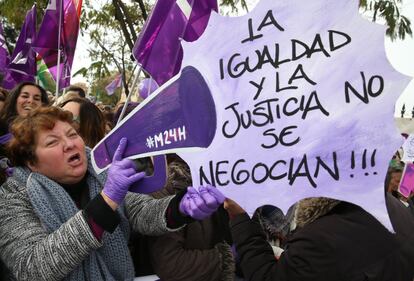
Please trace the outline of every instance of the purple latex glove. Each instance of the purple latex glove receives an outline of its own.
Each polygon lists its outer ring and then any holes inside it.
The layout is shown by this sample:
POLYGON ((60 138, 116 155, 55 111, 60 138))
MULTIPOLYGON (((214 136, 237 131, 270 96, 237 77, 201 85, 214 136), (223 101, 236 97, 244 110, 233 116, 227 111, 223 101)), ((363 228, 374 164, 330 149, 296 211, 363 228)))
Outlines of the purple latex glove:
POLYGON ((198 191, 192 187, 188 187, 187 192, 182 199, 179 205, 179 209, 182 214, 193 218, 199 220, 203 220, 208 217, 217 210, 220 205, 224 203, 225 197, 219 190, 212 186, 208 185, 209 186, 201 186, 198 191))
POLYGON ((127 138, 122 138, 119 143, 119 145, 113 156, 113 161, 111 166, 108 170, 108 176, 103 191, 107 197, 119 205, 124 199, 127 193, 130 186, 134 183, 140 180, 145 176, 144 172, 137 173, 135 169, 135 165, 133 161, 129 159, 123 159, 123 154, 127 146, 127 138))
POLYGON ((14 169, 13 167, 8 167, 8 169, 7 167, 5 171, 7 176, 7 177, 11 177, 13 175, 14 169))

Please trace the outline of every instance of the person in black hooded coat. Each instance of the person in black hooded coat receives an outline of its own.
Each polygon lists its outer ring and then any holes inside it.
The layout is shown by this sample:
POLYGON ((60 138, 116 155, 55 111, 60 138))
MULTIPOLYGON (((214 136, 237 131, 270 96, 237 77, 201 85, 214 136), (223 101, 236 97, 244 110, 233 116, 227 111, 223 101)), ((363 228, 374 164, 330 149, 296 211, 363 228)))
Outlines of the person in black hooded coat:
POLYGON ((228 199, 225 203, 225 207, 228 211, 231 219, 231 232, 246 281, 267 281, 302 280, 335 281, 339 280, 350 281, 392 281, 412 281, 414 277, 414 221, 410 212, 396 199, 391 196, 387 195, 387 208, 396 234, 389 232, 378 220, 358 206, 346 202, 323 198, 311 198, 300 201, 296 209, 295 218, 298 228, 286 244, 285 250, 279 260, 275 259, 272 249, 266 241, 259 224, 252 220, 236 202, 228 199))

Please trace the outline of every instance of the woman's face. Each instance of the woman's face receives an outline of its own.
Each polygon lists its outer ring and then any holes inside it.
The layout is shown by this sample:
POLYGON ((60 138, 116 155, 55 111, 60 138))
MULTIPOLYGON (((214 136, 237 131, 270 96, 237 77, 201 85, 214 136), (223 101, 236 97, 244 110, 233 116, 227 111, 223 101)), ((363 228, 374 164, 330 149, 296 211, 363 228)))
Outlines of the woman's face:
POLYGON ((390 176, 390 180, 388 188, 388 192, 390 192, 397 191, 401 180, 402 174, 402 172, 392 172, 390 176))
POLYGON ((36 141, 36 145, 35 154, 37 158, 37 162, 34 164, 27 164, 32 171, 42 174, 55 181, 62 184, 72 184, 77 183, 82 180, 87 170, 87 160, 85 150, 85 145, 82 139, 70 124, 58 120, 52 130, 44 130, 38 133, 36 141))
POLYGON ((27 115, 30 111, 42 105, 41 97, 41 93, 39 89, 35 86, 29 85, 25 85, 21 90, 17 99, 16 104, 16 110, 18 115, 23 117, 27 115))

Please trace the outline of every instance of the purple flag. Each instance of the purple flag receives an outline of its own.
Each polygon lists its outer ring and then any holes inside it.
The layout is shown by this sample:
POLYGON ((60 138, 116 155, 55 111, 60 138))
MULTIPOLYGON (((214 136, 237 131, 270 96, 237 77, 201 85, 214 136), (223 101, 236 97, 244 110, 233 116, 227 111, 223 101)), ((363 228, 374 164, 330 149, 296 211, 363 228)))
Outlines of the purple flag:
POLYGON ((113 95, 113 94, 117 88, 121 87, 123 82, 122 81, 122 74, 119 74, 112 82, 105 87, 106 90, 109 96, 113 95))
POLYGON ((406 198, 410 198, 412 192, 413 194, 414 192, 414 164, 408 162, 405 166, 402 178, 400 184, 398 188, 399 193, 403 195, 406 198))
POLYGON ((4 73, 8 64, 10 59, 8 51, 6 44, 2 26, 0 21, 0 73, 4 73))
POLYGON ((8 65, 6 70, 6 74, 4 78, 3 85, 6 89, 10 89, 22 81, 34 81, 34 77, 36 74, 36 56, 35 52, 31 48, 33 42, 36 38, 36 7, 34 4, 32 8, 26 15, 25 21, 23 25, 9 64, 8 65))
POLYGON ((212 10, 218 11, 217 0, 165 0, 157 2, 150 16, 142 30, 137 40, 133 49, 133 54, 138 63, 150 74, 160 86, 179 72, 183 55, 180 38, 182 38, 187 41, 194 41, 198 39, 206 27, 212 10))
POLYGON ((59 89, 69 86, 70 82, 71 69, 74 57, 78 34, 82 0, 50 0, 48 5, 36 40, 33 46, 34 49, 39 55, 38 59, 42 59, 47 66, 55 81, 57 80, 58 64, 58 51, 60 47, 59 84, 59 89), (60 19, 60 14, 63 17, 60 19), (58 39, 60 32, 60 38, 58 39))

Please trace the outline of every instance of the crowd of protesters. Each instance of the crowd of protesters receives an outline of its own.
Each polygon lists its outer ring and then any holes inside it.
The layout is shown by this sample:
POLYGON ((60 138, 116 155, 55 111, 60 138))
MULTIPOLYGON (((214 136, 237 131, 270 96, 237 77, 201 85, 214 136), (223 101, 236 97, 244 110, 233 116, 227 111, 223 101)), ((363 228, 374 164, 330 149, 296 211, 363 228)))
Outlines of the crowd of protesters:
MULTIPOLYGON (((370 214, 357 205, 328 198, 309 198, 299 201, 285 214, 275 206, 261 206, 251 219, 240 206, 213 186, 192 187, 190 168, 176 155, 168 155, 167 182, 160 190, 149 195, 129 192, 130 186, 141 181, 146 172, 137 168, 137 162, 122 157, 129 141, 125 138, 120 141, 111 166, 105 173, 96 174, 90 162, 90 150, 116 125, 122 109, 122 104, 112 110, 106 106, 99 106, 88 100, 85 91, 72 85, 60 99, 53 100, 41 86, 25 81, 9 92, 0 88, 0 167, 1 171, 0 206, 0 240, 1 280, 132 280, 138 276, 155 274, 163 281, 184 280, 195 281, 246 280, 337 280, 352 281, 375 280, 414 280, 414 212, 412 194, 408 199, 398 192, 398 184, 403 174, 403 163, 397 158, 392 160, 384 184, 384 195, 395 234, 388 230, 370 214)), ((131 102, 125 112, 131 112, 138 104, 131 102)))

